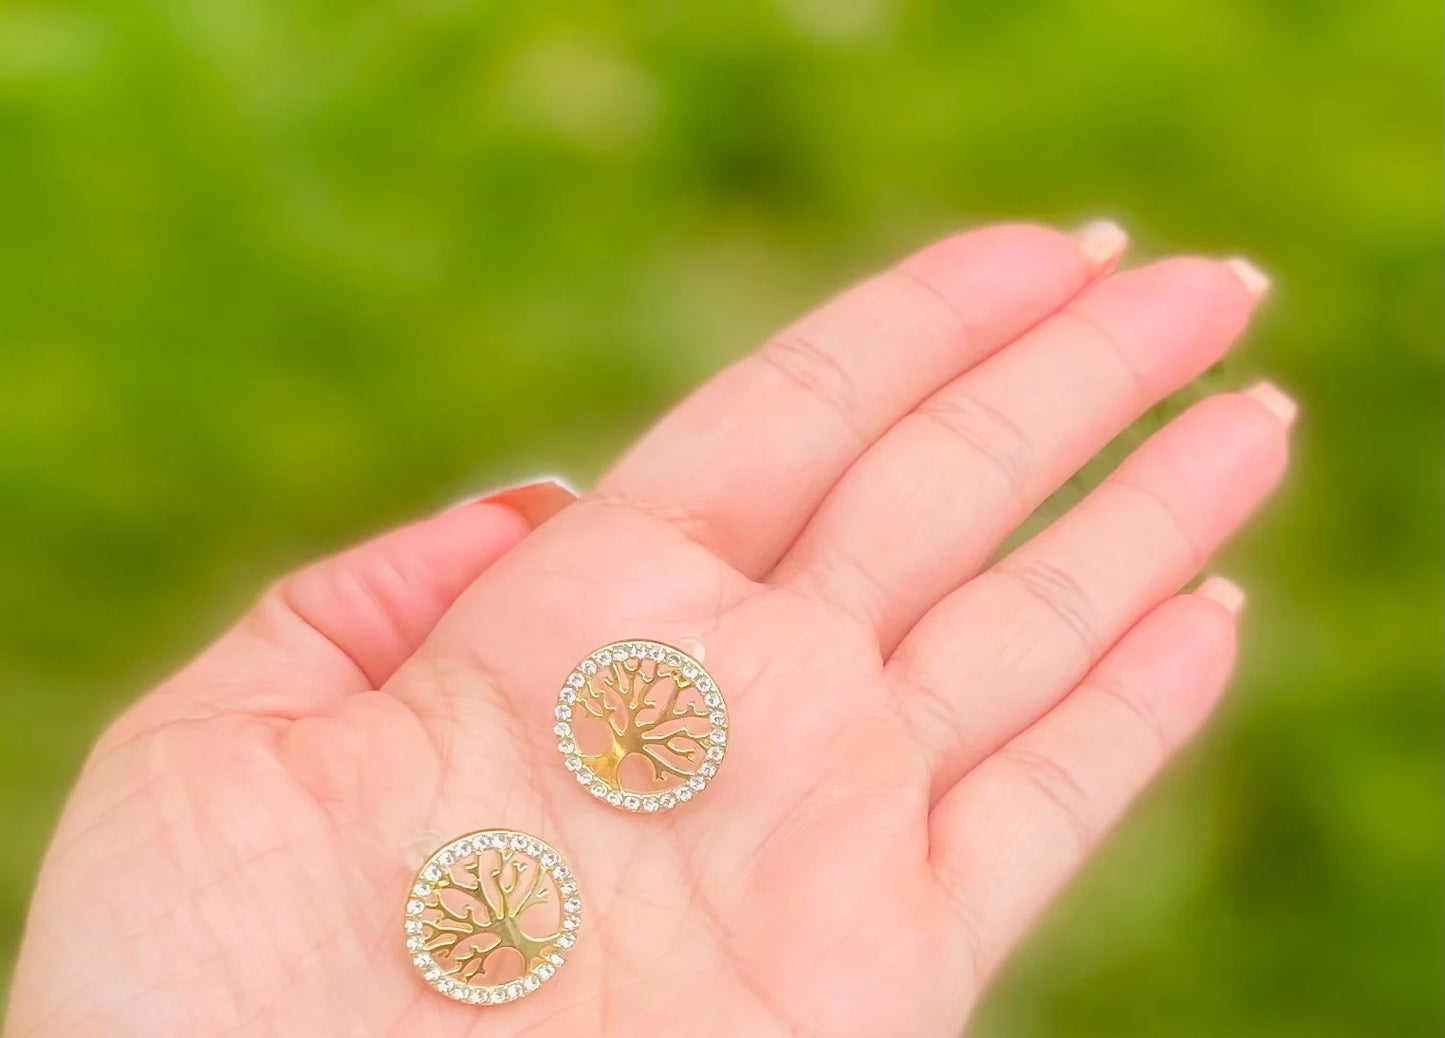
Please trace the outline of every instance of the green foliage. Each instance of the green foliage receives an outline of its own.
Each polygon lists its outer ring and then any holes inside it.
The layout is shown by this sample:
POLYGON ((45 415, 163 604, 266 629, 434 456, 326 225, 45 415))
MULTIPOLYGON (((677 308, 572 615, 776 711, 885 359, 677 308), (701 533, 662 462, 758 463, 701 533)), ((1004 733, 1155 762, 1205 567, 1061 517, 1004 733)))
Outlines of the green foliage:
POLYGON ((267 579, 299 561, 473 490, 542 469, 588 478, 688 385, 820 296, 925 238, 984 219, 1117 217, 1135 232, 1134 258, 1181 248, 1250 255, 1275 275, 1276 290, 1243 348, 1210 381, 1232 386, 1269 371, 1302 400, 1295 470, 1279 500, 1220 564, 1251 591, 1241 677, 1221 719, 1145 803, 1011 967, 975 1026, 979 1035, 1424 1035, 1441 1033, 1441 78, 1439 10, 1419 2, 845 1, 517 4, 448 0, 343 5, 312 0, 173 0, 127 3, 0 7, 0 817, 0 945, 12 949, 49 826, 87 746, 109 714, 209 638, 267 579))

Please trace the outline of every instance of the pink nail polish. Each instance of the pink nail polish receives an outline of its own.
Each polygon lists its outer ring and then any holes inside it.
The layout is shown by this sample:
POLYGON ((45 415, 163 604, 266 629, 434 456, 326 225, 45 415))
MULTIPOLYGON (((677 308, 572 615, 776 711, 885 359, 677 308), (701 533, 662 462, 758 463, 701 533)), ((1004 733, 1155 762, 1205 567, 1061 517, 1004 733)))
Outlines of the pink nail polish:
POLYGON ((577 493, 559 477, 550 476, 522 484, 503 488, 466 499, 452 507, 460 507, 480 503, 500 504, 511 508, 523 516, 532 527, 539 526, 577 498, 577 493))
POLYGON ((1243 391, 1243 395, 1256 401, 1272 413, 1287 427, 1293 425, 1298 413, 1298 405, 1292 398, 1271 381, 1259 381, 1243 391))
POLYGON ((1223 261, 1223 265, 1229 269, 1244 286, 1249 293, 1258 299, 1268 292, 1271 285, 1271 279, 1258 267, 1248 260, 1241 257, 1235 257, 1223 261))
POLYGON ((1075 232, 1074 236, 1080 252, 1093 270, 1101 270, 1113 264, 1123 252, 1128 242, 1127 232, 1118 224, 1111 220, 1101 219, 1086 224, 1075 232))
POLYGON ((1196 595, 1214 602, 1222 607, 1232 615, 1236 616, 1241 613, 1246 602, 1246 594, 1242 588, 1227 578, 1215 575, 1204 580, 1196 591, 1196 595))

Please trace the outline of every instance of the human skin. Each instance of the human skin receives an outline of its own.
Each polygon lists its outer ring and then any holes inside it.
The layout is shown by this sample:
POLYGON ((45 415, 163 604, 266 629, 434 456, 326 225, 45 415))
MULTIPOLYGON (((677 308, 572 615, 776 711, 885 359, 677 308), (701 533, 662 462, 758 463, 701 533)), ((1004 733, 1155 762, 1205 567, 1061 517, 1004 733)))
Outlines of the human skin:
POLYGON ((1151 775, 1207 718, 1230 674, 1243 592, 1218 576, 1180 593, 1281 478, 1295 405, 1271 383, 1203 399, 1157 432, 1073 510, 999 560, 994 550, 1050 493, 1146 409, 1197 376, 1231 348, 1267 283, 1244 262, 1178 257, 1116 274, 1124 234, 1102 223, 1073 235, 1029 225, 987 227, 935 243, 814 311, 695 391, 574 504, 559 490, 466 503, 279 581, 231 631, 121 716, 98 741, 68 802, 36 883, 5 1030, 12 1038, 213 1036, 956 1035, 1001 959, 1151 775), (559 974, 534 995, 498 1008, 451 1003, 421 982, 402 943, 401 916, 421 841, 495 826, 531 831, 560 849, 575 869, 587 904, 581 939, 559 974), (626 637, 700 641, 732 715, 727 764, 701 797, 665 815, 632 816, 591 799, 561 766, 550 716, 560 678, 592 648, 626 637))

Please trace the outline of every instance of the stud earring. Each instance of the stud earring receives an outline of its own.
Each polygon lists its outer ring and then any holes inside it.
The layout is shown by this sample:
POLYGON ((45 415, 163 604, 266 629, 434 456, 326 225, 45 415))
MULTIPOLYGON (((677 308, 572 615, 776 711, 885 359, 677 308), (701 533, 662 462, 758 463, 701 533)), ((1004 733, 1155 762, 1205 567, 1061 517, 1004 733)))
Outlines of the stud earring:
POLYGON ((562 966, 575 943, 580 922, 581 902, 577 881, 557 851, 539 838, 509 829, 489 829, 467 834, 438 849, 419 869, 405 907, 405 944, 414 966, 428 984, 448 998, 475 1005, 508 1003, 535 991, 562 966))
POLYGON ((608 644, 583 659, 567 678, 556 700, 554 729, 565 766, 592 795, 614 807, 627 811, 652 813, 672 809, 701 793, 717 774, 725 756, 729 737, 729 717, 723 696, 701 662, 681 650, 657 641, 625 641, 608 644))

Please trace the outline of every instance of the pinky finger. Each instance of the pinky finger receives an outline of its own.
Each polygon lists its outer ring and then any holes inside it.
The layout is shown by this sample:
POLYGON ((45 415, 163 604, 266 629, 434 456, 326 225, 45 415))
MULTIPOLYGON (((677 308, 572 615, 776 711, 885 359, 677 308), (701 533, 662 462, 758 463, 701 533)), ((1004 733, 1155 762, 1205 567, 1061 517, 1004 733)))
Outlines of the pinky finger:
POLYGON ((1061 703, 962 778, 937 804, 931 818, 931 856, 935 872, 974 942, 979 975, 990 974, 1040 909, 1080 866, 1084 858, 1158 769, 1206 720, 1227 682, 1234 661, 1237 618, 1244 594, 1231 582, 1215 576, 1191 594, 1180 595, 1160 605, 1135 626, 1061 703))

